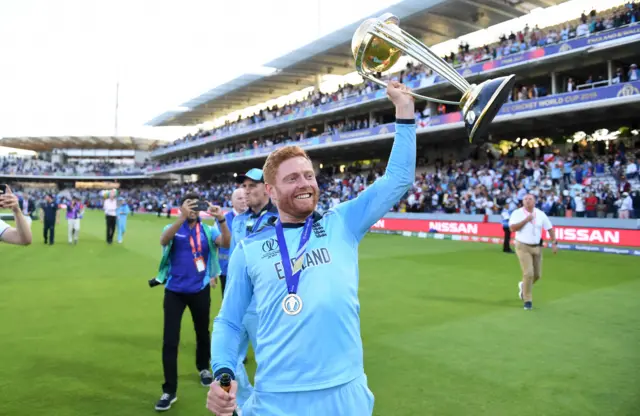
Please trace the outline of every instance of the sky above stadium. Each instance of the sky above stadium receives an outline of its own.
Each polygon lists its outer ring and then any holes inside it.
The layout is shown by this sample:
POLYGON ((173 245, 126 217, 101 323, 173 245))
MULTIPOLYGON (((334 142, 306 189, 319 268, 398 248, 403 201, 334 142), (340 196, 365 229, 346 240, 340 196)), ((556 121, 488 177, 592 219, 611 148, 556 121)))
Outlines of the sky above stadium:
MULTIPOLYGON (((400 0, 251 0, 236 1, 181 0, 0 0, 0 50, 2 54, 0 69, 0 137, 23 136, 93 135, 108 136, 116 134, 115 123, 116 85, 119 84, 118 135, 174 139, 186 134, 184 127, 155 128, 143 125, 150 119, 242 74, 255 70, 263 64, 373 13, 400 2, 400 0)), ((511 21, 464 37, 473 47, 493 40, 512 29, 519 30, 527 23, 541 22, 555 24, 580 15, 581 10, 608 8, 622 0, 572 0, 560 6, 538 11, 515 21, 511 21)), ((436 53, 446 53, 457 47, 458 39, 434 47, 436 53)))
POLYGON ((151 118, 251 69, 394 3, 399 0, 320 0, 260 0, 226 1, 196 0, 107 0, 0 0, 0 50, 3 54, 0 69, 0 136, 113 135, 115 130, 116 85, 119 81, 118 134, 123 135, 176 138, 179 133, 174 129, 154 129, 142 126, 151 118))

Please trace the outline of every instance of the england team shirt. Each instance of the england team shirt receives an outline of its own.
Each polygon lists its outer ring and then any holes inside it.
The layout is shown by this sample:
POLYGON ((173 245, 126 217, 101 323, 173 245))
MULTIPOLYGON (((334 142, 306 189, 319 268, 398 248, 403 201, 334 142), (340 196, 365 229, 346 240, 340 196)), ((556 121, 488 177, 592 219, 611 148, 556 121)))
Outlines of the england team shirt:
MULTIPOLYGON (((229 256, 230 249, 226 248, 220 247, 218 251, 219 259, 219 263, 221 270, 221 275, 227 275, 227 270, 228 266, 229 256)), ((231 210, 225 214, 225 219, 230 230, 232 230, 233 224, 233 220, 236 215, 235 211, 231 210)))
MULTIPOLYGON (((371 226, 391 209, 409 189, 415 178, 416 148, 414 120, 397 120, 395 140, 385 175, 352 200, 338 205, 322 216, 314 212, 312 229, 304 257, 297 293, 304 304, 299 314, 291 316, 284 313, 281 303, 288 293, 275 228, 272 224, 260 232, 246 238, 236 246, 231 257, 228 272, 230 278, 220 312, 214 323, 212 342, 212 368, 216 376, 236 368, 243 316, 251 300, 255 299, 258 318, 256 357, 258 365, 255 378, 256 391, 281 392, 305 391, 324 389, 350 382, 363 374, 363 350, 360 329, 358 290, 359 277, 358 262, 358 245, 371 226)), ((287 248, 292 261, 297 253, 304 224, 285 224, 283 229, 287 248)))
MULTIPOLYGON (((278 213, 277 209, 270 200, 267 205, 257 214, 250 209, 240 214, 235 217, 231 226, 231 236, 230 247, 228 250, 229 259, 240 241, 241 241, 249 235, 262 229, 269 222, 271 217, 277 217, 278 213)), ((252 300, 246 312, 252 316, 256 314, 255 309, 255 300, 252 300)), ((227 265, 227 277, 228 275, 228 263, 227 265)), ((225 287, 225 291, 229 283, 227 281, 227 286, 225 287)))
POLYGON ((10 228, 9 224, 8 224, 2 220, 0 220, 0 241, 2 241, 2 236, 6 230, 10 228))

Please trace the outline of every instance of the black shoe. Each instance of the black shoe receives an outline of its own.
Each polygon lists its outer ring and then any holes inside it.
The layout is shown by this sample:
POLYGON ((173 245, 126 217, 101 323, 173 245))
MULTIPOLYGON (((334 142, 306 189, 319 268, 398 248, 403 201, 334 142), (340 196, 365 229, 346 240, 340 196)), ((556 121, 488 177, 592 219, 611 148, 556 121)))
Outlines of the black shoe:
POLYGON ((206 387, 210 386, 213 382, 213 376, 211 372, 207 369, 200 371, 200 376, 201 384, 206 387))
POLYGON ((524 310, 532 310, 532 302, 525 302, 524 305, 524 310))
POLYGON ((177 398, 176 394, 163 393, 161 397, 155 406, 155 410, 160 411, 165 411, 170 409, 172 404, 176 402, 177 398))

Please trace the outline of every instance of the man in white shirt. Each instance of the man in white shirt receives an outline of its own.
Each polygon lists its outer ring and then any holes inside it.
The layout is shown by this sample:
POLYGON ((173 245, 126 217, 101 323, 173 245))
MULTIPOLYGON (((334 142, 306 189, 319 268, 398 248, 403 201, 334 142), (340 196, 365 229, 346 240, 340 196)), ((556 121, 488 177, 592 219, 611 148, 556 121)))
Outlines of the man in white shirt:
POLYGON ((619 216, 620 219, 629 219, 632 211, 633 213, 633 201, 628 192, 623 192, 620 199, 619 216))
POLYGON ((32 236, 30 227, 21 210, 20 210, 18 198, 14 195, 8 185, 0 185, 0 209, 11 209, 13 213, 16 224, 15 228, 10 226, 5 222, 0 219, 0 242, 17 245, 30 245, 32 241, 32 236))
POLYGON ((116 226, 116 214, 117 206, 116 193, 114 189, 109 192, 109 197, 105 200, 103 205, 103 209, 105 213, 107 230, 106 240, 108 244, 112 244, 116 226))
POLYGON ((546 214, 535 207, 535 197, 528 193, 523 200, 523 208, 518 209, 511 214, 509 221, 509 226, 511 231, 516 233, 515 238, 516 253, 520 262, 523 275, 523 279, 519 284, 519 296, 524 302, 524 310, 532 310, 532 287, 534 283, 540 279, 542 272, 542 249, 541 245, 543 228, 549 232, 552 241, 554 254, 557 254, 557 243, 554 230, 550 221, 546 214))

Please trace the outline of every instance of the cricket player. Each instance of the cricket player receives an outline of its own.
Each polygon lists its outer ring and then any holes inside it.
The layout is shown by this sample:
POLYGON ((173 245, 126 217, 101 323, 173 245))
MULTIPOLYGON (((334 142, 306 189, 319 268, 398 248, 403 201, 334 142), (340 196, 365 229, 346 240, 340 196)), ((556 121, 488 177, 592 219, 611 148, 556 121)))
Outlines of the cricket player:
MULTIPOLYGON (((228 255, 231 256, 238 243, 247 237, 260 231, 278 216, 277 208, 272 203, 266 190, 262 169, 253 168, 244 175, 239 176, 237 180, 241 183, 248 209, 241 214, 234 218, 231 229, 231 241, 228 255)), ((252 300, 242 321, 243 327, 239 349, 239 355, 235 375, 238 383, 237 400, 238 405, 242 407, 252 394, 253 389, 246 371, 244 362, 248 352, 249 343, 256 349, 256 334, 258 317, 255 308, 255 301, 252 300)))
POLYGON ((68 244, 77 244, 79 239, 80 225, 80 221, 84 213, 84 207, 76 196, 73 196, 70 204, 67 208, 66 216, 68 225, 68 244))
MULTIPOLYGON (((225 214, 225 218, 229 229, 233 231, 233 219, 237 216, 246 211, 247 207, 246 203, 245 192, 243 188, 239 187, 233 191, 231 197, 232 209, 225 214)), ((230 250, 221 247, 219 250, 219 262, 221 270, 220 278, 221 296, 224 297, 224 290, 226 286, 226 279, 228 264, 230 250)))
POLYGON ((416 137, 413 99, 402 84, 392 80, 387 87, 387 94, 396 107, 396 134, 386 173, 356 198, 332 208, 323 215, 315 212, 320 194, 312 163, 304 151, 296 146, 286 146, 269 154, 263 169, 267 190, 279 213, 279 219, 272 225, 243 240, 235 247, 230 260, 226 293, 220 312, 215 320, 212 338, 212 368, 216 381, 210 386, 207 408, 218 416, 230 416, 236 407, 237 382, 232 381, 229 393, 220 387, 219 380, 223 374, 234 376, 245 313, 250 303, 255 301, 258 318, 256 352, 258 365, 253 395, 242 408, 242 416, 276 416, 291 415, 322 416, 331 415, 372 416, 374 397, 368 387, 363 365, 363 349, 360 328, 358 289, 358 245, 371 226, 391 209, 410 188, 415 178, 416 152, 416 137))
POLYGON ((126 231, 127 219, 131 211, 127 202, 123 197, 120 197, 118 201, 118 207, 116 211, 117 217, 117 223, 118 234, 117 236, 118 242, 120 245, 123 241, 123 237, 126 231))

